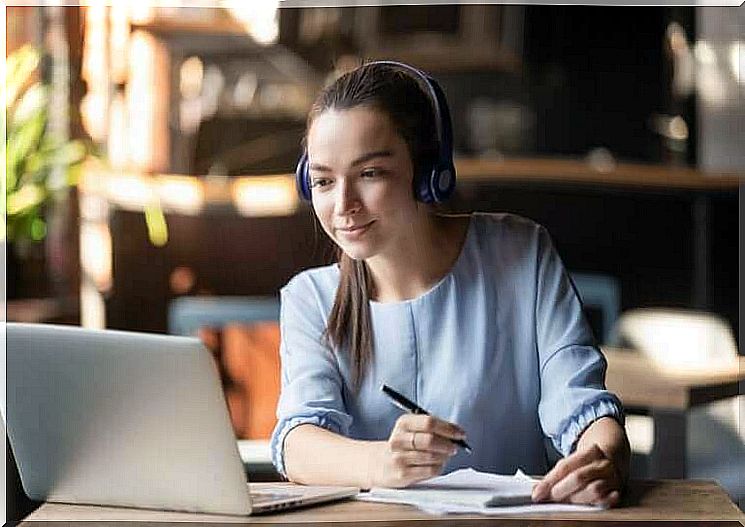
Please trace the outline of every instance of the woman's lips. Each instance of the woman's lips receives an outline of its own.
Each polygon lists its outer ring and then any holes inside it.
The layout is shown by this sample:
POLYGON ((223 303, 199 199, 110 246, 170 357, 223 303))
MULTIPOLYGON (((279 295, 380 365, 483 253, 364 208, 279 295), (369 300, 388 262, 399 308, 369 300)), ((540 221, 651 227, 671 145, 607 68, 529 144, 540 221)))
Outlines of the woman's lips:
POLYGON ((359 238, 367 232, 374 221, 368 223, 363 225, 348 227, 340 228, 342 227, 336 229, 338 233, 346 238, 350 239, 354 239, 359 238))

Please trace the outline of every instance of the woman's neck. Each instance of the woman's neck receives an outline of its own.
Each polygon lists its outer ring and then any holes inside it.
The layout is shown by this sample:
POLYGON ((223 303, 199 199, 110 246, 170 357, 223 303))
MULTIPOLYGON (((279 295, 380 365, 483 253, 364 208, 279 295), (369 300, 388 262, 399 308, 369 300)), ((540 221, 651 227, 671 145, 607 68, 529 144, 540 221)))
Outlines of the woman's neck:
POLYGON ((404 240, 406 247, 399 247, 387 254, 381 254, 365 260, 374 284, 372 298, 379 302, 397 302, 415 298, 427 292, 452 269, 460 254, 470 219, 470 216, 444 216, 428 214, 425 220, 418 223, 404 240))

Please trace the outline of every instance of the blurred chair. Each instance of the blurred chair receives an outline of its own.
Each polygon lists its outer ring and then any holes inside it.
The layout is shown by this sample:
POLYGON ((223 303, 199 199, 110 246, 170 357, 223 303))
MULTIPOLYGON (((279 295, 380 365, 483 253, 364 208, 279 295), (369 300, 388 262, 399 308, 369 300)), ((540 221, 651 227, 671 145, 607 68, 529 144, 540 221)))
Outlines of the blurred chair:
POLYGON ((621 303, 620 298, 620 286, 617 278, 609 275, 596 273, 571 272, 570 275, 585 310, 586 315, 594 331, 599 342, 604 344, 608 343, 615 323, 619 315, 621 303))
POLYGON ((169 333, 181 335, 198 336, 213 353, 222 381, 233 427, 239 439, 268 439, 276 422, 275 413, 279 392, 279 300, 275 297, 227 297, 180 297, 174 300, 169 307, 168 321, 169 333))
MULTIPOLYGON (((633 348, 666 367, 684 370, 709 368, 736 363, 738 351, 732 330, 723 318, 713 313, 692 310, 643 308, 622 313, 614 331, 614 338, 623 346, 633 348)), ((745 432, 740 426, 740 410, 744 401, 743 395, 694 408, 688 413, 687 428, 688 447, 687 456, 688 477, 694 478, 715 479, 725 488, 734 500, 742 503, 745 499, 745 432)))
POLYGON ((272 481, 280 479, 272 465, 268 440, 276 423, 275 413, 280 390, 279 333, 279 299, 275 297, 179 297, 170 303, 168 317, 168 330, 173 334, 199 337, 213 354, 220 374, 232 425, 236 434, 240 454, 252 481, 272 481))
POLYGON ((726 320, 716 314, 702 311, 678 309, 641 308, 625 312, 619 319, 615 329, 616 334, 613 338, 621 342, 622 346, 633 348, 646 355, 655 362, 679 369, 691 368, 695 369, 734 363, 738 354, 734 336, 726 320))
POLYGON ((179 335, 196 336, 200 327, 220 327, 227 323, 251 323, 259 321, 279 321, 279 301, 277 297, 255 296, 183 296, 175 299, 169 304, 168 319, 168 333, 179 335))

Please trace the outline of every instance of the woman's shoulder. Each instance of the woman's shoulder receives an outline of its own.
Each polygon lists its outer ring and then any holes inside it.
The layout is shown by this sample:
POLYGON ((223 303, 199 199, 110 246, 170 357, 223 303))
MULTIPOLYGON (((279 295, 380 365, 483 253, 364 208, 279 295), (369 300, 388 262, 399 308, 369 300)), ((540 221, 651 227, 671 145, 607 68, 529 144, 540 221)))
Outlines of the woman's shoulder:
POLYGON ((475 212, 471 215, 474 230, 478 233, 480 237, 489 239, 501 244, 508 243, 531 243, 537 240, 540 235, 546 231, 543 226, 532 219, 511 213, 481 212, 475 212))
POLYGON ((324 297, 335 295, 339 280, 339 273, 338 264, 334 264, 307 269, 293 276, 281 290, 283 295, 290 294, 297 294, 306 295, 310 293, 324 297))

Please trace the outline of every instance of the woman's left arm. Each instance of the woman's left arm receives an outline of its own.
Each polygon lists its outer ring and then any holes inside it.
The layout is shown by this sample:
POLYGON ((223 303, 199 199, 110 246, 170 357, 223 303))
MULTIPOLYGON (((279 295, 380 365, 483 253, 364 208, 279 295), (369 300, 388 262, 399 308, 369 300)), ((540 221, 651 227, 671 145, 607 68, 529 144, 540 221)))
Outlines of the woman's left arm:
POLYGON ((583 432, 578 441, 576 450, 565 458, 561 459, 542 481, 533 488, 533 501, 549 501, 599 505, 611 508, 619 503, 622 489, 628 478, 630 452, 629 443, 624 430, 614 418, 604 417, 594 422, 583 432))
POLYGON ((623 426, 623 408, 617 397, 606 390, 604 380, 607 363, 595 345, 594 339, 583 313, 582 305, 547 232, 541 228, 538 232, 538 257, 536 305, 536 329, 540 365, 541 399, 539 405, 539 416, 544 432, 551 438, 554 445, 565 456, 534 489, 533 499, 612 506, 617 504, 628 473, 629 455, 628 441, 623 426))

